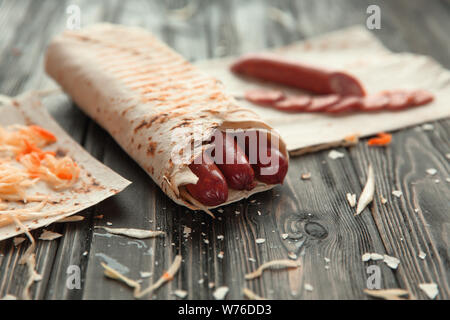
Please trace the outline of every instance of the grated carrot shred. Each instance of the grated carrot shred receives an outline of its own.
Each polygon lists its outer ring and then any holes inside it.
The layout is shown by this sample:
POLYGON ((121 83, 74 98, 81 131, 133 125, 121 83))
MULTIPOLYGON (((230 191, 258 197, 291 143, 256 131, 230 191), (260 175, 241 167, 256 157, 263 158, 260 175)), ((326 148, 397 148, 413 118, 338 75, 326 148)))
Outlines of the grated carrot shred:
POLYGON ((38 181, 42 181, 54 189, 57 190, 70 187, 76 183, 80 173, 80 169, 74 161, 69 157, 57 158, 55 152, 42 150, 42 148, 47 146, 57 141, 56 137, 49 131, 38 126, 34 125, 27 126, 19 125, 12 125, 14 126, 4 127, 0 126, 0 227, 14 222, 12 216, 20 221, 41 216, 38 213, 45 204, 49 195, 27 195, 27 189, 35 185, 38 181), (37 201, 41 204, 34 208, 32 213, 27 209, 17 209, 7 210, 8 207, 4 201, 21 201, 25 202, 32 201, 37 201))
POLYGON ((54 156, 57 154, 54 152, 48 151, 44 151, 34 145, 26 140, 24 140, 25 147, 17 154, 16 159, 17 160, 19 161, 23 156, 31 153, 35 153, 37 157, 41 160, 45 157, 46 153, 54 156))
POLYGON ((345 142, 352 143, 356 144, 358 142, 359 138, 359 134, 353 134, 346 136, 344 139, 345 142))
MULTIPOLYGON (((51 132, 36 125, 25 126, 21 125, 15 125, 6 128, 0 127, 0 150, 15 156, 16 161, 20 163, 26 170, 27 176, 22 172, 19 176, 20 168, 14 168, 9 165, 3 168, 7 172, 16 172, 15 176, 8 186, 8 193, 20 193, 16 185, 15 190, 12 186, 14 182, 19 183, 28 179, 26 178, 42 180, 46 182, 55 189, 60 189, 68 187, 75 183, 79 176, 80 170, 74 161, 70 157, 56 158, 56 153, 51 151, 43 151, 41 148, 53 143, 58 140, 51 132)), ((12 163, 11 159, 2 157, 0 163, 12 163)), ((4 178, 0 178, 0 188, 2 185, 4 178)), ((2 192, 0 189, 0 196, 2 192)))
POLYGON ((392 140, 392 135, 388 133, 382 132, 377 134, 377 137, 372 138, 368 140, 368 145, 371 146, 385 146, 390 144, 392 140))
POLYGON ((28 171, 30 177, 37 178, 48 183, 56 190, 67 188, 74 184, 79 177, 80 169, 72 159, 68 157, 58 158, 50 154, 45 154, 41 160, 39 153, 32 153, 25 155, 20 158, 20 162, 28 171))
POLYGON ((18 125, 13 125, 5 128, 0 126, 0 151, 10 151, 16 155, 33 146, 40 149, 48 145, 57 141, 55 136, 46 130, 38 126, 34 125, 30 126, 18 125))
POLYGON ((75 183, 81 170, 70 157, 56 158, 56 152, 43 151, 42 148, 57 141, 57 137, 47 130, 35 125, 26 126, 20 125, 14 125, 5 128, 0 125, 0 227, 14 224, 27 235, 31 243, 19 263, 26 263, 28 270, 28 278, 23 293, 23 298, 30 299, 30 288, 34 282, 42 279, 41 275, 36 272, 35 241, 28 229, 22 222, 29 220, 61 214, 57 211, 51 212, 41 210, 47 205, 48 195, 27 195, 26 190, 39 181, 44 181, 54 189, 69 187, 75 183), (4 201, 39 201, 38 205, 21 208, 8 208, 4 201))
POLYGON ((165 272, 162 277, 163 278, 166 280, 171 281, 169 280, 173 280, 173 277, 170 273, 166 272, 165 272))
POLYGON ((28 127, 39 135, 45 140, 51 143, 56 142, 57 140, 57 138, 50 132, 36 125, 32 125, 28 127))
POLYGON ((1 197, 0 199, 0 210, 3 210, 7 208, 8 207, 4 202, 3 204, 1 197))

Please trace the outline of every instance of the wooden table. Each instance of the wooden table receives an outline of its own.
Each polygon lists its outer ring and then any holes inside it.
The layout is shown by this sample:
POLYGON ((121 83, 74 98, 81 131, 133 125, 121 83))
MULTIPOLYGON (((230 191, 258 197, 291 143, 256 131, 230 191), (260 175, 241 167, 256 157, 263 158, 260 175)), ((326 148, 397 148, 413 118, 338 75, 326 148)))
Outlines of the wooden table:
MULTIPOLYGON (((143 279, 143 283, 156 280, 166 270, 177 253, 183 256, 183 265, 174 280, 157 291, 153 297, 157 299, 176 299, 172 292, 177 289, 187 290, 189 299, 213 299, 214 286, 229 286, 228 299, 243 299, 242 288, 247 287, 264 297, 274 299, 371 299, 363 293, 368 276, 367 267, 374 264, 381 268, 381 288, 404 288, 420 299, 427 299, 417 284, 435 282, 439 288, 437 299, 448 299, 449 251, 449 174, 449 119, 435 122, 431 131, 420 126, 395 132, 392 145, 386 148, 368 148, 364 141, 349 149, 338 149, 346 155, 338 161, 329 159, 326 150, 292 159, 288 176, 284 185, 227 207, 217 220, 175 205, 105 132, 68 101, 51 113, 69 133, 93 155, 134 183, 123 192, 82 213, 87 218, 82 222, 51 225, 48 229, 65 234, 62 238, 52 241, 38 241, 37 252, 38 270, 44 278, 33 286, 32 294, 35 299, 132 299, 130 289, 103 276, 100 262, 105 261, 114 267, 126 267, 131 278, 140 279, 140 272, 152 272, 152 277, 143 279), (385 196, 389 202, 383 205, 377 196, 372 206, 356 218, 345 198, 347 192, 361 193, 369 161, 374 165, 377 193, 385 196), (94 227, 108 222, 113 226, 158 229, 166 231, 167 237, 142 241, 108 235, 94 227), (244 281, 244 275, 268 260, 287 258, 289 253, 297 255, 302 267, 296 270, 267 272, 258 280, 244 281), (390 269, 382 261, 365 263, 360 259, 364 252, 385 253, 399 258, 401 262, 397 270, 390 269), (81 289, 70 289, 66 286, 67 270, 72 264, 81 267, 81 289), (311 180, 300 180, 300 174, 311 172, 311 180), (437 168, 436 176, 426 175, 427 168, 437 168), (404 194, 399 199, 391 194, 393 190, 401 190, 404 194), (418 258, 419 250, 427 254, 424 259, 418 258), (261 245, 254 241, 258 238, 267 239, 261 245), (311 284, 313 291, 305 290, 305 284, 311 284), (94 219, 98 215, 104 215, 104 219, 94 219)), ((2 94, 15 95, 30 89, 42 89, 54 86, 43 71, 43 54, 49 39, 66 27, 68 5, 77 4, 81 9, 82 25, 103 21, 142 26, 150 30, 191 61, 257 50, 281 45, 351 25, 366 23, 366 7, 374 2, 381 7, 382 29, 373 31, 390 50, 413 52, 432 56, 450 69, 450 1, 280 1, 193 1, 185 10, 178 10, 187 4, 183 1, 120 1, 24 1, 0 0, 0 90, 2 94)), ((27 246, 14 247, 12 240, 0 242, 0 298, 7 293, 19 296, 25 284, 27 269, 17 263, 27 246)))

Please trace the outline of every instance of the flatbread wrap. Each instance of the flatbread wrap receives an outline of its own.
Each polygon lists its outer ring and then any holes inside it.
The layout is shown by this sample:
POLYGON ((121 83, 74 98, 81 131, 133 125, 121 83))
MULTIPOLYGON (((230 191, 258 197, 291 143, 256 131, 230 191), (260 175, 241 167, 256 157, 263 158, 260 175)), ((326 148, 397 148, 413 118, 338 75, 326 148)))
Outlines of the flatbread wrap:
POLYGON ((283 180, 287 170, 289 158, 285 144, 278 134, 254 112, 239 105, 233 97, 227 94, 219 81, 199 70, 170 48, 143 29, 107 24, 97 24, 79 31, 66 31, 51 42, 48 48, 45 61, 46 71, 72 98, 83 111, 102 126, 135 161, 143 168, 169 197, 177 203, 195 210, 200 209, 210 213, 208 209, 240 200, 258 192, 270 189, 283 180), (227 194, 222 193, 211 201, 204 201, 196 193, 199 189, 218 188, 225 178, 228 187, 227 194), (266 175, 261 173, 268 166, 260 163, 261 154, 273 159, 279 158, 275 171, 266 175), (209 174, 207 166, 220 168, 215 179, 202 179, 202 172, 209 174), (256 155, 249 154, 248 145, 258 145, 256 155), (218 160, 227 158, 230 151, 234 163, 218 160), (225 152, 219 156, 215 150, 220 149, 225 152), (224 139, 217 148, 221 134, 224 139), (231 139, 231 145, 225 142, 231 139))

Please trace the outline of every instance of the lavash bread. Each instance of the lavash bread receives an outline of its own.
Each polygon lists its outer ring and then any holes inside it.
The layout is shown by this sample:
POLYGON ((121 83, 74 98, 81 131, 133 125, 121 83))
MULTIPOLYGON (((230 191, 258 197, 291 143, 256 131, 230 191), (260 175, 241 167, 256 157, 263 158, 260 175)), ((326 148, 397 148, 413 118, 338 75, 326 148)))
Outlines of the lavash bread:
MULTIPOLYGON (((260 119, 253 111, 239 106, 235 99, 226 93, 221 83, 215 79, 200 71, 173 50, 143 29, 109 24, 97 24, 79 31, 66 31, 54 39, 48 47, 45 60, 46 71, 76 103, 83 111, 103 127, 132 158, 144 169, 169 197, 177 203, 193 209, 207 209, 190 197, 182 186, 191 183, 196 183, 198 179, 188 167, 188 162, 180 163, 174 160, 175 150, 179 156, 182 149, 191 148, 193 143, 198 143, 194 136, 194 129, 203 133, 204 138, 211 137, 215 129, 251 129, 268 131, 280 141, 279 150, 289 159, 285 143, 271 127, 260 119)), ((229 190, 228 201, 222 205, 237 201, 253 194, 275 187, 259 182, 252 191, 229 190)), ((202 152, 202 148, 195 148, 190 156, 191 161, 202 152)))

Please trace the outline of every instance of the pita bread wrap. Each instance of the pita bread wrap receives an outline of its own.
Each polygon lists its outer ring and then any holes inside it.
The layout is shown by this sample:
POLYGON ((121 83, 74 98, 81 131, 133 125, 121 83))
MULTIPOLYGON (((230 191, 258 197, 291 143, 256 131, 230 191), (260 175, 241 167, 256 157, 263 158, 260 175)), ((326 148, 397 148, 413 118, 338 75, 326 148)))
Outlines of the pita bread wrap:
MULTIPOLYGON (((207 209, 190 197, 183 186, 191 183, 195 184, 198 179, 187 166, 209 145, 201 142, 209 140, 216 129, 252 129, 269 133, 269 139, 278 138, 280 151, 288 158, 286 146, 277 133, 254 112, 239 106, 232 96, 226 94, 222 84, 214 78, 200 71, 174 51, 143 29, 106 24, 98 24, 79 31, 67 31, 53 40, 48 48, 46 56, 46 70, 73 99, 84 112, 106 129, 125 151, 145 170, 167 195, 177 203, 193 209, 207 209), (198 134, 202 134, 202 139, 198 139, 198 134), (192 151, 185 154, 186 150, 192 151)), ((259 182, 252 191, 239 191, 230 189, 228 199, 223 205, 248 197, 252 194, 275 187, 259 182)))

